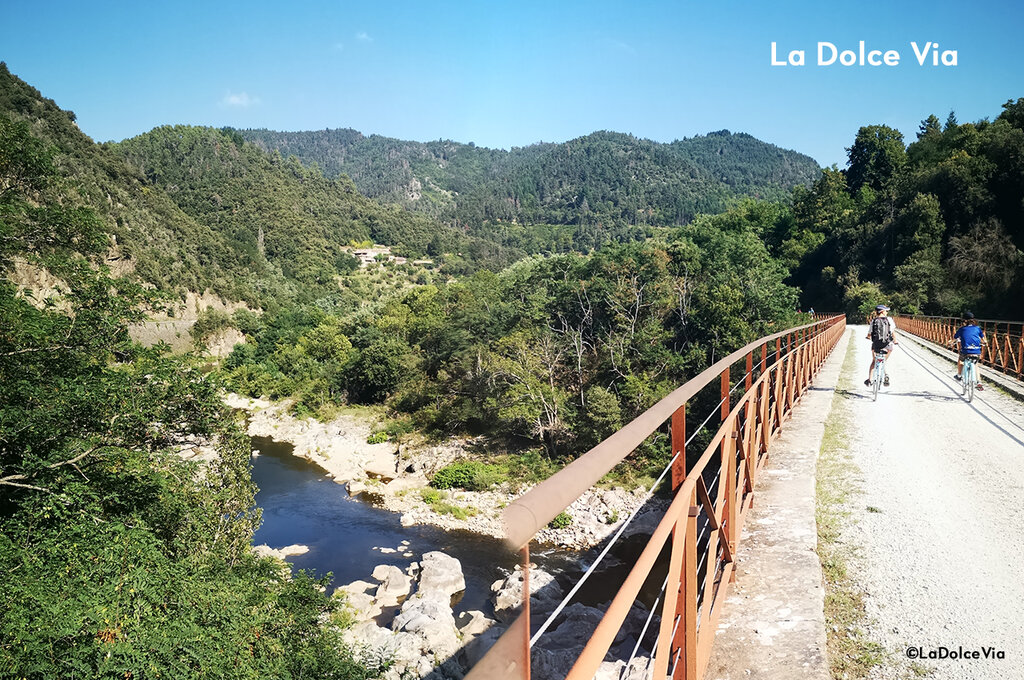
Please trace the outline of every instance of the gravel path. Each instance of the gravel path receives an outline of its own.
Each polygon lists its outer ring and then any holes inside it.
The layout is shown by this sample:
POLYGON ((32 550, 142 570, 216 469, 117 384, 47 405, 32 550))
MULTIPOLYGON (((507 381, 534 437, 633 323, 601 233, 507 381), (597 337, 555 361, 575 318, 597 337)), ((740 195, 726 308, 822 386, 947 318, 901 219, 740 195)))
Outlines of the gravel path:
POLYGON ((850 455, 859 472, 859 491, 853 499, 855 515, 842 538, 855 552, 852 575, 865 592, 869 637, 882 643, 893 655, 894 663, 885 664, 878 677, 901 677, 911 669, 905 658, 908 648, 921 648, 926 657, 919 662, 933 679, 985 679, 1024 678, 1024 454, 1024 404, 992 389, 976 394, 973 404, 965 403, 952 376, 956 367, 899 334, 900 344, 890 362, 891 387, 882 389, 877 402, 871 401, 869 388, 863 386, 871 356, 864 326, 852 326, 856 360, 856 375, 844 375, 839 388, 847 390, 843 405, 852 417, 850 455), (942 648, 982 655, 982 659, 928 659, 929 652, 940 654, 942 648), (986 648, 1005 655, 1004 659, 984 658, 986 648))

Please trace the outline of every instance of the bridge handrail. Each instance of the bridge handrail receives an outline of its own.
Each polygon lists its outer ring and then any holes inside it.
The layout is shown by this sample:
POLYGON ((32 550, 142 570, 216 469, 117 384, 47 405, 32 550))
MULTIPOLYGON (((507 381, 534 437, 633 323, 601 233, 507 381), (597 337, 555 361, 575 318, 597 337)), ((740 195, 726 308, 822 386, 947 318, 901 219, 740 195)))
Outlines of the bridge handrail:
POLYGON ((506 533, 506 543, 514 550, 519 550, 527 544, 537 532, 545 526, 633 451, 651 434, 694 396, 739 360, 771 342, 813 329, 812 333, 819 333, 843 316, 837 315, 804 325, 791 328, 756 340, 720 360, 675 390, 583 455, 509 505, 503 514, 506 533))
POLYGON ((758 472, 767 456, 768 446, 845 329, 845 316, 838 315, 758 339, 726 357, 680 387, 575 462, 523 496, 506 510, 507 541, 524 554, 523 613, 466 678, 529 677, 530 650, 528 567, 530 538, 667 421, 670 423, 673 460, 670 464, 675 497, 566 679, 589 680, 598 669, 665 544, 671 540, 669 575, 664 593, 660 630, 653 652, 653 677, 665 678, 669 671, 670 656, 675 658, 670 674, 676 679, 695 680, 707 665, 720 603, 734 577, 733 559, 758 472), (686 406, 688 401, 717 377, 721 378, 721 425, 697 461, 686 469, 686 406), (729 368, 746 357, 745 391, 732 407, 729 368), (717 476, 709 481, 704 477, 719 450, 721 458, 717 476), (710 532, 704 549, 697 534, 698 518, 710 532), (760 375, 754 380, 754 351, 760 347, 760 375), (768 364, 769 349, 774 349, 774 362, 768 364), (786 353, 782 353, 782 338, 786 339, 786 353), (705 582, 697 583, 702 570, 705 582))
MULTIPOLYGON (((1024 377, 1024 322, 1019 321, 989 320, 975 320, 985 333, 985 339, 981 361, 984 365, 1020 380, 1024 377)), ((898 329, 944 346, 951 342, 957 329, 964 323, 960 317, 949 317, 916 315, 912 316, 897 315, 894 319, 898 329)), ((949 349, 950 353, 955 356, 956 350, 949 349)))
MULTIPOLYGON (((895 314, 892 318, 908 318, 938 320, 950 320, 962 326, 963 316, 945 315, 911 315, 895 314)), ((982 323, 991 324, 1002 324, 1019 325, 1024 324, 1022 321, 995 319, 984 319, 976 318, 975 321, 980 324, 982 323)))

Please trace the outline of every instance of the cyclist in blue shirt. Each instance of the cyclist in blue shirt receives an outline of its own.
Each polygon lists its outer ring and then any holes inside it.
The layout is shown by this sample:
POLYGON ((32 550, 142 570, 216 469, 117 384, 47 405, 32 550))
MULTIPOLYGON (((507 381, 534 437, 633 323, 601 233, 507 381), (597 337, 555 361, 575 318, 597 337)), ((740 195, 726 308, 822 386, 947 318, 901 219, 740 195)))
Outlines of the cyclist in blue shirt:
MULTIPOLYGON (((962 380, 963 363, 965 356, 974 356, 980 362, 984 346, 985 336, 983 329, 978 327, 973 313, 967 311, 964 315, 964 325, 957 330, 952 341, 948 342, 948 346, 959 345, 959 354, 956 378, 957 382, 962 380)), ((980 371, 976 371, 978 376, 977 390, 984 391, 980 380, 980 371)))

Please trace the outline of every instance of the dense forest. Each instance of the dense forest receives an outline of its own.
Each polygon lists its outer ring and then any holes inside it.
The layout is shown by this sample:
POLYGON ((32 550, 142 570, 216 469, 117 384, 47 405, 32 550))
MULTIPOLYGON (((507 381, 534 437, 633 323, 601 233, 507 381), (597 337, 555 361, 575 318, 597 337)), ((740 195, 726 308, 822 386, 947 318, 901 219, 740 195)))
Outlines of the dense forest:
POLYGON ((776 200, 787 197, 794 186, 810 184, 820 168, 807 156, 766 144, 746 134, 723 131, 663 144, 621 133, 598 132, 560 144, 540 144, 504 151, 447 141, 420 143, 362 134, 353 130, 294 132, 246 130, 239 133, 267 149, 297 156, 304 164, 318 167, 329 176, 348 175, 363 194, 425 213, 493 241, 531 253, 587 251, 608 242, 643 240, 646 226, 673 226, 687 223, 700 213, 718 213, 742 197, 776 200))
POLYGON ((266 154, 232 130, 179 126, 160 128, 108 147, 155 187, 164 190, 183 212, 222 235, 250 275, 250 288, 278 273, 299 290, 310 290, 325 296, 337 287, 335 277, 352 269, 351 257, 343 248, 350 243, 368 240, 392 246, 397 254, 419 257, 429 253, 448 263, 451 273, 465 273, 481 265, 499 269, 523 255, 452 230, 427 217, 380 204, 361 195, 348 178, 326 179, 316 168, 306 169, 293 157, 284 160, 279 153, 266 154))
POLYGON ((525 260, 498 274, 483 272, 443 287, 422 286, 370 308, 342 317, 297 310, 270 318, 242 320, 249 342, 238 346, 225 364, 235 387, 249 395, 296 396, 299 412, 312 412, 344 402, 388 403, 396 414, 407 414, 418 429, 438 433, 480 432, 543 447, 552 458, 584 451, 723 354, 773 329, 796 321, 796 290, 782 283, 787 271, 770 257, 748 212, 735 211, 672 230, 663 239, 606 248, 589 255, 574 254, 525 260))

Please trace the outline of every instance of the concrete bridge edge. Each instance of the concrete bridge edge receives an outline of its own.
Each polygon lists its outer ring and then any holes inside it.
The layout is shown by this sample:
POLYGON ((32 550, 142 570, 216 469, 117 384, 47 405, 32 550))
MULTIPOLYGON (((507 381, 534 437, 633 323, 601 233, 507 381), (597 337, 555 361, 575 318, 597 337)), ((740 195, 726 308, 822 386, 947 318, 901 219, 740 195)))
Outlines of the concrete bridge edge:
POLYGON ((852 331, 848 328, 770 449, 770 457, 755 488, 754 504, 746 523, 736 562, 737 578, 723 604, 705 680, 782 680, 801 679, 830 680, 824 613, 825 590, 817 549, 817 527, 815 517, 817 460, 852 331))

